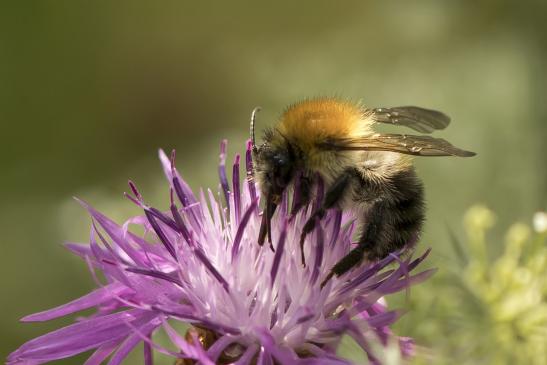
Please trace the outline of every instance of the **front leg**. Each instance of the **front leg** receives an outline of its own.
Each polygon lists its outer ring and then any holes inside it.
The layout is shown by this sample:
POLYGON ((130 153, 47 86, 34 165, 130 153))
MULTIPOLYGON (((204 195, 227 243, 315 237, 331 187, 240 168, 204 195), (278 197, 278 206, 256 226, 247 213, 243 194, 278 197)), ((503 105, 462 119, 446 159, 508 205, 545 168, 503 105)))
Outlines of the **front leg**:
POLYGON ((291 216, 295 216, 300 210, 310 202, 311 198, 311 193, 314 179, 305 172, 301 172, 296 178, 294 194, 293 196, 294 198, 291 210, 291 216))
POLYGON ((301 235, 300 242, 302 265, 306 267, 304 252, 304 244, 306 236, 315 228, 316 223, 324 217, 327 209, 334 207, 343 197, 349 186, 352 178, 354 174, 353 170, 349 169, 343 172, 331 185, 327 191, 322 205, 314 212, 311 215, 304 226, 301 235))

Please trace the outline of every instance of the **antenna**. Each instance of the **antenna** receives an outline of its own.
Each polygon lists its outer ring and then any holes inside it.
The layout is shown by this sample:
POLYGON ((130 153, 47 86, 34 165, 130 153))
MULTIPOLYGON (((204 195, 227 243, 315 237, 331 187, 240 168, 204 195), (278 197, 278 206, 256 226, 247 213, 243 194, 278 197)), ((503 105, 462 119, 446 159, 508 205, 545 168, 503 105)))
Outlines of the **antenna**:
POLYGON ((257 149, 255 141, 255 125, 256 115, 261 109, 261 107, 256 106, 253 110, 251 115, 250 130, 250 136, 252 144, 252 148, 253 152, 257 152, 258 149, 257 149))

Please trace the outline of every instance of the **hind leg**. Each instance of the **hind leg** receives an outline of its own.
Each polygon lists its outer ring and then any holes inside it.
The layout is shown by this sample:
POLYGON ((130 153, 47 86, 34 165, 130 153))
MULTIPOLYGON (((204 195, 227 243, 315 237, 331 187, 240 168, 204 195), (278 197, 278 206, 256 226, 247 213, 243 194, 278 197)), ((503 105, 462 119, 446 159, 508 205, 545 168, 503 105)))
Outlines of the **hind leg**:
POLYGON ((364 227, 357 246, 338 262, 333 267, 328 275, 321 285, 324 286, 334 275, 338 276, 342 275, 361 263, 364 258, 372 262, 383 258, 393 252, 405 247, 420 230, 424 219, 423 194, 423 189, 413 170, 403 172, 391 177, 391 182, 397 189, 397 195, 388 195, 389 199, 377 200, 369 210, 366 217, 364 227))
POLYGON ((358 245, 354 248, 334 265, 327 276, 321 284, 322 288, 334 275, 339 276, 343 275, 354 267, 360 264, 363 259, 365 252, 370 250, 374 245, 374 241, 379 238, 380 233, 384 229, 385 224, 383 220, 384 208, 382 203, 377 203, 370 211, 368 215, 368 221, 361 235, 358 245))

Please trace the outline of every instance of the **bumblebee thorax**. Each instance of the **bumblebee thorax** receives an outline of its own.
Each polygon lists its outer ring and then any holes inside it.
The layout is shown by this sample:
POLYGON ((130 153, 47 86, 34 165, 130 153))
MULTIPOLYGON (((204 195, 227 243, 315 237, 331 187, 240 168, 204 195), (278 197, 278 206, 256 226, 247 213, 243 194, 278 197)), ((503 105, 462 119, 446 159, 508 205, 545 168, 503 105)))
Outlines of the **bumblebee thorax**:
POLYGON ((308 100, 297 103, 289 107, 283 114, 276 128, 283 136, 295 144, 299 146, 304 153, 312 153, 316 146, 325 140, 332 139, 349 138, 366 135, 371 132, 372 114, 365 108, 357 104, 330 98, 320 98, 318 99, 308 100))

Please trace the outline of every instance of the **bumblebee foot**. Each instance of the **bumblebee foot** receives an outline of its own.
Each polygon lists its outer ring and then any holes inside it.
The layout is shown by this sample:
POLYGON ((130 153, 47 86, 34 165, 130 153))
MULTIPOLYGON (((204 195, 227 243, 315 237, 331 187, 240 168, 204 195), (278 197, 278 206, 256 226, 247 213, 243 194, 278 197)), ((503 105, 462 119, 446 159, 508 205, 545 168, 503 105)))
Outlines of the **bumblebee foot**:
POLYGON ((323 289, 324 287, 330 280, 334 275, 334 273, 332 270, 322 282, 321 281, 320 288, 323 289))
POLYGON ((307 235, 303 232, 302 232, 300 240, 301 259, 302 265, 305 269, 306 265, 306 263, 304 251, 304 244, 306 236, 307 235))
POLYGON ((322 289, 335 274, 338 277, 344 274, 357 265, 362 262, 363 258, 364 250, 364 246, 358 246, 353 249, 345 256, 336 263, 332 268, 330 272, 320 285, 322 289))

